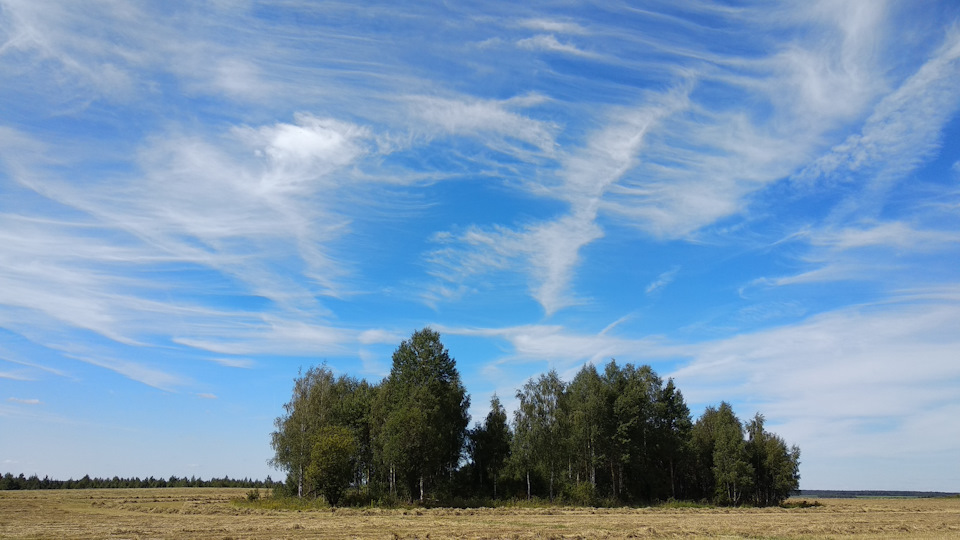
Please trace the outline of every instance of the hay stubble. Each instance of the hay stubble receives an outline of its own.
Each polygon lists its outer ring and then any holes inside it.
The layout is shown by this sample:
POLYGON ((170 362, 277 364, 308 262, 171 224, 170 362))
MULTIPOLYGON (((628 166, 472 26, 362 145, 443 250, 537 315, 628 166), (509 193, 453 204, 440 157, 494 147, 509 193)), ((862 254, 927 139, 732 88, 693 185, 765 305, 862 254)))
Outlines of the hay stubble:
POLYGON ((857 537, 936 538, 960 537, 960 499, 822 500, 822 507, 786 509, 669 508, 609 509, 575 508, 382 509, 344 509, 295 512, 244 508, 231 503, 245 494, 243 489, 170 488, 159 489, 0 492, 0 537, 7 538, 426 538, 634 538, 642 537, 809 538, 857 537))

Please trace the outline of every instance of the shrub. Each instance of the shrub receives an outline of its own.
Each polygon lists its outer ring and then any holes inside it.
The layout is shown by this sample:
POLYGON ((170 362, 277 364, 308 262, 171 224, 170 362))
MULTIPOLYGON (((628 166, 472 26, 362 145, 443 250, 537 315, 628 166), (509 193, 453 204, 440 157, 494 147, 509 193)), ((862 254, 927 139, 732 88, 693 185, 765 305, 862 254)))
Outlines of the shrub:
POLYGON ((564 499, 571 504, 581 506, 596 506, 597 498, 595 486, 589 482, 580 482, 572 485, 564 492, 564 499))

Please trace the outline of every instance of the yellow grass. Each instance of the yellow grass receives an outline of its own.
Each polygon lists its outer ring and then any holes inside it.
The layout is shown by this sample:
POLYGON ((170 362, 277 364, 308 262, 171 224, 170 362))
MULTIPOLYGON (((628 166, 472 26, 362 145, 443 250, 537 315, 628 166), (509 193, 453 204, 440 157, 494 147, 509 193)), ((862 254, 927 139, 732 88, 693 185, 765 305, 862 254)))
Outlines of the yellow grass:
POLYGON ((823 506, 813 508, 727 509, 662 508, 618 509, 566 508, 428 509, 345 509, 299 512, 263 510, 240 507, 231 501, 245 496, 246 489, 193 488, 0 492, 0 538, 413 538, 629 538, 646 537, 735 538, 960 538, 960 499, 864 499, 820 500, 823 506))

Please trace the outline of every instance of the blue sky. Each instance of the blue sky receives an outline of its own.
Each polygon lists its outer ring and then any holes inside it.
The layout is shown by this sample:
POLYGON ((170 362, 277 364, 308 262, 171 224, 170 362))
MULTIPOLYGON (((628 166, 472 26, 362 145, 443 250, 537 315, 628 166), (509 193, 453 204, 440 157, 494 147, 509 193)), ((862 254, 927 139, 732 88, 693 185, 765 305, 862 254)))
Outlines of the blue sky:
POLYGON ((283 477, 268 467, 270 432, 299 368, 326 362, 333 370, 376 382, 389 371, 391 353, 413 330, 429 325, 441 332, 473 397, 472 415, 481 420, 494 391, 512 408, 514 391, 528 379, 554 367, 568 381, 585 362, 649 363, 663 377, 674 377, 695 415, 725 399, 743 419, 761 411, 771 429, 802 449, 801 488, 960 490, 960 43, 960 6, 950 1, 548 3, 527 7, 493 1, 478 5, 224 0, 206 3, 0 0, 0 470, 30 475, 283 477))

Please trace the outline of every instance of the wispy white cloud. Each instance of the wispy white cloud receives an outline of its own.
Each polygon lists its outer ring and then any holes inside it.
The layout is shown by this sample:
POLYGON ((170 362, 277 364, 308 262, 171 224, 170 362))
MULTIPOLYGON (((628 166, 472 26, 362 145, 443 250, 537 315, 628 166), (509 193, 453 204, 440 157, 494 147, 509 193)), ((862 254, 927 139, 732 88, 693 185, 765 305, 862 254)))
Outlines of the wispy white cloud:
POLYGON ((390 371, 390 365, 383 356, 366 349, 360 349, 357 354, 360 361, 362 372, 376 378, 382 378, 387 376, 390 371))
POLYGON ((527 186, 535 194, 561 200, 570 206, 569 212, 549 221, 531 224, 515 229, 499 226, 489 229, 473 227, 459 235, 447 233, 434 237, 441 243, 454 245, 432 252, 428 259, 439 267, 431 272, 451 282, 458 283, 467 277, 488 271, 523 267, 529 272, 531 294, 541 304, 548 315, 580 301, 568 290, 580 259, 580 249, 603 236, 603 231, 596 222, 604 194, 631 167, 648 131, 686 103, 684 89, 674 89, 646 108, 623 112, 606 127, 590 136, 586 147, 565 154, 560 160, 562 167, 556 180, 542 184, 533 183, 527 186))
POLYGON ((0 346, 0 361, 3 361, 34 369, 62 377, 67 377, 68 375, 61 370, 33 362, 30 362, 17 358, 15 354, 0 346))
POLYGON ((184 377, 154 368, 141 363, 125 360, 121 360, 102 357, 95 357, 66 353, 67 356, 86 363, 109 370, 132 380, 157 389, 169 392, 175 392, 177 388, 190 384, 190 380, 184 377))
POLYGON ((652 282, 646 287, 645 291, 647 295, 653 294, 673 282, 676 276, 679 271, 679 267, 677 267, 660 274, 657 279, 652 282))
POLYGON ((70 353, 66 353, 67 356, 86 363, 112 371, 129 379, 166 392, 175 392, 177 388, 190 384, 191 382, 188 378, 151 367, 144 363, 127 360, 120 360, 113 358, 87 356, 70 353))
POLYGON ((743 297, 752 286, 782 286, 818 283, 864 279, 859 267, 854 265, 834 263, 824 264, 800 273, 773 278, 765 277, 753 280, 739 291, 743 297))
POLYGON ((258 187, 261 193, 284 192, 292 191, 302 193, 311 191, 306 183, 323 181, 330 173, 355 161, 365 152, 364 140, 370 138, 369 129, 328 118, 319 118, 303 113, 295 115, 295 124, 281 123, 253 128, 247 127, 235 129, 235 134, 254 150, 255 155, 267 158, 269 165, 261 174, 258 187))
POLYGON ((624 362, 637 361, 654 361, 658 359, 672 359, 677 352, 672 346, 661 338, 651 337, 637 339, 612 335, 605 330, 594 334, 578 332, 560 325, 524 325, 515 327, 501 328, 460 328, 442 327, 441 332, 446 334, 503 339, 511 345, 510 353, 496 362, 546 362, 552 367, 566 373, 577 369, 585 363, 603 364, 614 358, 624 362))
MULTIPOLYGON (((422 127, 432 127, 445 134, 453 135, 461 134, 481 136, 492 135, 503 138, 511 138, 528 143, 549 156, 555 152, 554 134, 557 130, 557 126, 550 123, 526 117, 510 109, 532 106, 543 102, 543 96, 529 95, 518 98, 499 101, 468 99, 455 99, 421 96, 412 96, 407 99, 413 119, 419 119, 422 127)), ((497 145, 497 148, 510 148, 497 145)))
POLYGON ((841 211, 849 212, 867 202, 874 205, 880 202, 893 181, 900 179, 930 156, 940 143, 943 126, 960 107, 960 100, 954 91, 960 82, 960 30, 954 28, 949 30, 941 46, 927 62, 877 105, 859 133, 851 136, 799 173, 798 178, 807 180, 851 172, 871 177, 867 191, 848 201, 841 211))
POLYGON ((813 482, 830 482, 816 464, 830 462, 830 456, 854 455, 865 456, 883 455, 888 448, 925 455, 943 450, 956 451, 960 438, 916 431, 917 426, 939 419, 945 410, 955 407, 955 386, 960 377, 960 366, 955 361, 955 352, 960 345, 960 307, 942 297, 918 304, 911 301, 843 309, 815 316, 800 323, 687 347, 691 362, 671 373, 689 401, 708 404, 723 400, 743 402, 741 414, 748 415, 761 410, 787 439, 800 444, 809 460, 805 475, 813 482), (877 432, 876 425, 886 426, 877 432))
POLYGON ((588 33, 586 29, 576 22, 559 20, 542 18, 531 18, 519 21, 518 25, 524 28, 555 33, 574 34, 579 35, 588 33))
MULTIPOLYGON (((2 213, 4 247, 0 259, 8 261, 0 272, 0 303, 22 309, 0 313, 0 319, 24 331, 45 327, 52 321, 93 331, 119 343, 137 346, 161 317, 166 331, 183 337, 182 343, 205 343, 202 333, 230 325, 226 321, 254 323, 263 329, 247 335, 274 335, 316 343, 318 332, 293 331, 278 315, 269 320, 246 312, 203 307, 195 300, 202 289, 176 291, 176 300, 150 280, 150 272, 222 272, 246 284, 251 295, 269 299, 281 310, 308 308, 322 315, 316 296, 335 292, 343 272, 325 247, 340 235, 347 220, 332 210, 337 182, 328 177, 357 159, 364 151, 368 131, 355 125, 299 114, 295 123, 236 128, 219 145, 194 137, 173 137, 147 145, 138 157, 145 176, 82 184, 40 174, 43 164, 52 160, 44 152, 2 154, 15 179, 32 193, 74 210, 72 219, 2 213), (294 260, 301 277, 290 278, 276 260, 294 260)), ((30 145, 31 139, 7 130, 4 138, 30 145)), ((331 337, 332 328, 322 342, 343 341, 331 337)))
MULTIPOLYGON (((579 249, 602 236, 602 232, 587 212, 567 216, 556 221, 533 224, 517 231, 501 227, 486 230, 474 227, 455 237, 449 236, 435 237, 447 245, 454 241, 453 246, 433 251, 428 258, 435 266, 430 273, 453 283, 487 272, 504 270, 519 266, 529 269, 531 295, 542 305, 548 315, 564 307, 578 303, 577 299, 567 290, 579 259, 579 249)), ((449 292, 452 296, 467 291, 461 287, 449 292)))
POLYGON ((360 333, 357 339, 362 345, 383 344, 396 344, 407 337, 397 332, 383 329, 369 329, 361 332, 360 333))
POLYGON ((815 229, 806 229, 790 236, 790 241, 804 241, 810 248, 798 257, 797 263, 803 269, 797 273, 776 277, 757 278, 741 289, 741 294, 756 286, 783 286, 848 281, 885 283, 891 291, 908 286, 930 286, 937 277, 921 270, 928 263, 926 257, 931 254, 950 253, 960 248, 960 234, 953 230, 921 228, 904 221, 871 221, 852 223, 845 227, 826 226, 815 229))
POLYGON ((38 405, 42 404, 41 400, 33 398, 29 399, 18 398, 14 397, 7 398, 9 402, 27 405, 38 405))
POLYGON ((211 393, 199 393, 195 395, 200 398, 212 400, 219 398, 217 396, 211 393))
POLYGON ((825 6, 811 18, 805 13, 782 12, 780 20, 764 19, 762 24, 816 26, 816 31, 753 61, 707 54, 712 63, 685 70, 676 87, 666 92, 645 94, 637 109, 619 108, 610 112, 607 126, 588 135, 582 148, 565 149, 558 157, 560 167, 555 177, 527 182, 527 187, 534 193, 568 202, 572 210, 549 221, 512 227, 473 228, 459 235, 440 237, 446 247, 431 253, 429 259, 440 265, 437 273, 459 286, 445 286, 428 295, 435 301, 468 293, 474 288, 463 286, 463 278, 490 270, 525 268, 532 282, 530 291, 549 315, 578 301, 570 289, 582 248, 604 236, 596 221, 598 216, 637 227, 655 237, 693 239, 701 229, 745 212, 754 195, 803 167, 823 149, 824 138, 844 123, 857 120, 885 88, 882 63, 876 56, 876 42, 886 30, 888 12, 859 4, 848 9, 825 6), (715 92, 741 96, 719 107, 705 98, 715 92), (766 114, 755 114, 756 104, 764 104, 766 114))
POLYGON ((233 358, 215 357, 210 360, 222 366, 226 367, 244 369, 249 369, 255 366, 256 364, 253 360, 244 358, 233 358))
POLYGON ((600 55, 583 50, 571 44, 561 42, 553 34, 540 34, 535 36, 518 40, 516 44, 521 48, 531 50, 538 50, 571 55, 588 58, 600 58, 600 55))
POLYGON ((810 241, 813 245, 823 246, 836 250, 845 250, 868 247, 886 247, 900 250, 919 251, 924 251, 947 248, 960 242, 960 233, 952 231, 924 230, 915 228, 905 222, 888 222, 875 224, 874 226, 845 228, 840 230, 824 231, 820 234, 811 236, 810 241))
POLYGON ((275 354, 304 355, 320 350, 342 354, 346 349, 346 345, 354 341, 353 332, 330 326, 312 324, 296 320, 264 317, 261 323, 254 328, 243 331, 231 325, 221 325, 217 328, 207 328, 193 336, 188 334, 172 338, 175 343, 218 354, 242 355, 275 354))

